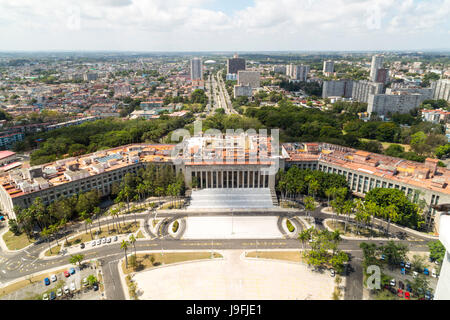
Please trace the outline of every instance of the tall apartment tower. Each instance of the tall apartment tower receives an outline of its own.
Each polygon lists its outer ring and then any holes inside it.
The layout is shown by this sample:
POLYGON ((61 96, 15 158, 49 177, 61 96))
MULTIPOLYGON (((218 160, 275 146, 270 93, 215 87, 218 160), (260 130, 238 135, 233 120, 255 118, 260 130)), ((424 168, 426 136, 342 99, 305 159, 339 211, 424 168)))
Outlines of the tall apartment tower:
POLYGON ((334 61, 328 60, 329 61, 324 61, 323 68, 323 73, 333 73, 334 71, 334 61))
POLYGON ((450 79, 439 79, 441 80, 434 81, 431 83, 431 87, 433 90, 433 99, 443 99, 447 101, 448 102, 450 102, 450 79))
POLYGON ((286 75, 290 77, 291 79, 296 80, 302 81, 306 81, 310 68, 308 65, 296 65, 290 64, 286 66, 286 75))
POLYGON ((202 66, 202 62, 200 58, 195 58, 191 59, 191 80, 202 80, 203 78, 202 66))
POLYGON ((237 54, 236 54, 233 56, 234 57, 227 60, 227 74, 236 74, 241 70, 246 70, 246 60, 242 58, 239 58, 237 54))
POLYGON ((384 59, 383 56, 379 55, 374 55, 372 58, 370 74, 370 81, 375 82, 377 81, 378 70, 382 68, 384 59))

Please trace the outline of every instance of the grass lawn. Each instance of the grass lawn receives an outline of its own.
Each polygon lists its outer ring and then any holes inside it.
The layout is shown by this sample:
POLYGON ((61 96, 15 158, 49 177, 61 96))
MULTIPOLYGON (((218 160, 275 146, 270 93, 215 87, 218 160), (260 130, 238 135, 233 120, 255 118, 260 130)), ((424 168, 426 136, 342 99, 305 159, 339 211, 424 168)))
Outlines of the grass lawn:
POLYGON ((271 259, 288 261, 297 262, 303 262, 303 259, 302 252, 297 250, 298 251, 251 251, 246 253, 246 257, 255 258, 271 259))
POLYGON ((59 254, 61 250, 61 245, 56 245, 58 246, 55 246, 51 248, 51 253, 49 248, 48 250, 47 250, 44 255, 47 256, 54 256, 59 254))
POLYGON ((184 202, 184 200, 178 200, 176 201, 170 201, 167 203, 166 203, 160 207, 161 210, 166 209, 179 209, 183 206, 184 202))
MULTIPOLYGON (((124 260, 122 264, 122 269, 125 274, 128 274, 133 272, 142 271, 146 269, 150 269, 157 266, 161 265, 162 261, 165 264, 169 264, 181 262, 200 260, 207 259, 211 259, 211 252, 167 252, 162 257, 161 253, 143 254, 137 254, 136 263, 138 267, 134 268, 129 264, 127 269, 125 266, 126 264, 124 260), (154 260, 152 261, 152 256, 154 260)), ((213 255, 214 258, 220 258, 223 256, 221 254, 214 252, 213 255)), ((130 257, 127 258, 130 260, 130 257)))
POLYGON ((137 239, 145 238, 141 230, 137 233, 136 238, 137 239))
POLYGON ((4 241, 9 250, 19 250, 26 247, 34 242, 34 240, 28 240, 26 234, 24 233, 18 236, 15 236, 11 231, 7 231, 3 236, 4 241))
POLYGON ((9 294, 18 290, 26 287, 31 284, 38 282, 42 282, 46 277, 50 277, 53 274, 57 274, 62 272, 67 269, 62 269, 50 273, 46 273, 32 277, 30 280, 26 279, 27 280, 22 280, 0 289, 0 297, 9 294))
MULTIPOLYGON (((384 150, 385 150, 392 144, 397 144, 402 146, 405 150, 405 152, 409 152, 411 148, 410 145, 397 143, 381 142, 380 142, 382 145, 384 150)), ((373 139, 360 138, 361 141, 366 141, 364 142, 373 141, 378 141, 373 139)))
POLYGON ((366 238, 370 236, 371 237, 387 237, 384 233, 374 229, 373 231, 367 228, 363 227, 359 228, 359 234, 357 234, 357 230, 356 225, 355 225, 351 223, 347 223, 347 226, 346 231, 344 234, 345 223, 340 221, 326 221, 327 226, 334 230, 338 229, 341 233, 341 235, 348 236, 366 238))
MULTIPOLYGON (((129 222, 124 225, 121 221, 121 225, 119 228, 119 233, 111 223, 109 226, 109 233, 107 226, 101 226, 101 232, 99 233, 97 228, 92 227, 92 235, 95 239, 99 239, 103 237, 107 237, 119 234, 124 234, 133 233, 138 230, 140 226, 140 222, 138 220, 136 225, 134 221, 133 222, 129 222)), ((69 243, 64 246, 68 247, 79 243, 92 241, 93 239, 90 232, 88 227, 88 233, 86 234, 85 232, 75 238, 69 239, 69 243)))

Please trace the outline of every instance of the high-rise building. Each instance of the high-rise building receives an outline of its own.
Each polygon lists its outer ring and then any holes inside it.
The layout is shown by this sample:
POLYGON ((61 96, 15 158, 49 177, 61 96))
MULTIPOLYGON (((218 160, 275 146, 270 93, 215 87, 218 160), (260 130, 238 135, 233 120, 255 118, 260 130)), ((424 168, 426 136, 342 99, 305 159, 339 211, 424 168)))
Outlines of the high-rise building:
POLYGON ((323 68, 323 73, 333 73, 334 71, 334 62, 330 60, 326 61, 324 61, 323 68))
POLYGON ((194 58, 192 59, 191 60, 191 80, 201 80, 203 79, 202 62, 200 58, 194 58))
POLYGON ((376 82, 379 82, 385 84, 388 82, 389 78, 389 69, 385 68, 381 68, 377 70, 377 75, 376 82))
POLYGON ((235 85, 234 88, 234 98, 236 98, 242 96, 251 97, 252 95, 252 88, 251 86, 239 85, 235 85))
POLYGON ((306 81, 310 68, 308 65, 296 65, 290 64, 286 66, 286 75, 290 77, 291 79, 296 80, 302 81, 306 81))
POLYGON ((227 73, 230 74, 236 74, 241 70, 246 70, 246 63, 245 59, 241 58, 240 59, 236 53, 233 57, 227 60, 227 73))
POLYGON ((381 83, 372 82, 365 80, 362 80, 358 81, 354 81, 352 91, 352 99, 361 102, 368 102, 368 98, 369 94, 382 94, 383 92, 383 84, 381 83))
POLYGON ((352 96, 353 82, 352 80, 335 80, 331 81, 325 81, 323 82, 322 93, 322 97, 325 98, 339 96, 347 98, 349 98, 352 96))
POLYGON ((426 99, 425 95, 419 93, 397 92, 391 92, 391 94, 369 94, 367 111, 370 115, 375 112, 379 116, 385 116, 389 114, 400 113, 407 113, 413 109, 419 107, 422 102, 426 99))
POLYGON ((433 90, 433 99, 437 100, 438 99, 443 99, 447 101, 448 102, 450 102, 450 79, 441 79, 431 83, 431 87, 433 90))
POLYGON ((378 70, 382 68, 383 66, 383 60, 384 60, 383 56, 379 55, 374 55, 372 58, 371 68, 370 73, 370 80, 374 82, 377 82, 377 78, 378 70))
POLYGON ((284 65, 275 65, 277 66, 273 66, 272 70, 275 74, 276 73, 286 74, 286 66, 284 65))
POLYGON ((237 82, 238 80, 238 85, 250 86, 253 88, 259 88, 260 86, 260 72, 258 71, 246 71, 240 70, 239 72, 238 70, 238 75, 237 82))

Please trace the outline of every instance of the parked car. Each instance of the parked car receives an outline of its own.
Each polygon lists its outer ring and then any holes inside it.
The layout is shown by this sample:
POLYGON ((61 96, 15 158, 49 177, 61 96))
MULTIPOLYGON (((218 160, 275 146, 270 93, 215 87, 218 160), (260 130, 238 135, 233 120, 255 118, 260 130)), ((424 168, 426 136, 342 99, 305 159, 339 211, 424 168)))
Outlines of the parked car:
POLYGON ((98 289, 98 285, 96 282, 93 286, 94 291, 97 291, 98 289))
POLYGON ((50 300, 54 300, 56 297, 56 295, 54 291, 51 291, 50 294, 50 300))
POLYGON ((400 272, 402 275, 406 275, 406 269, 405 268, 401 268, 400 272))
POLYGON ((438 275, 435 269, 432 269, 432 275, 431 273, 432 277, 437 278, 438 276, 438 275))
POLYGON ((64 276, 67 277, 71 276, 70 275, 69 271, 65 270, 64 272, 64 276))
POLYGON ((111 243, 111 237, 108 237, 106 240, 107 243, 111 243))
POLYGON ((93 248, 96 244, 96 242, 94 239, 91 243, 91 245, 93 248))
POLYGON ((64 294, 68 294, 70 291, 69 292, 69 288, 66 284, 63 289, 64 293, 64 294))
POLYGON ((429 275, 429 270, 426 268, 425 267, 423 272, 425 275, 429 275))
POLYGON ((44 280, 44 284, 47 286, 48 285, 50 285, 50 281, 48 277, 47 276, 44 280))
POLYGON ((70 285, 70 291, 75 291, 76 289, 75 282, 72 282, 70 285))
POLYGON ((82 281, 84 287, 86 287, 88 284, 87 278, 85 277, 82 281))
POLYGON ((331 277, 334 277, 335 275, 335 270, 333 269, 331 269, 330 272, 331 277))
POLYGON ((411 293, 412 292, 412 288, 411 288, 410 284, 407 284, 406 286, 406 290, 411 293))
POLYGON ((401 281, 399 281, 398 285, 401 290, 402 288, 402 291, 405 287, 403 282, 401 281))
POLYGON ((75 274, 75 270, 73 267, 69 269, 70 274, 75 274))
POLYGON ((391 287, 389 287, 389 291, 393 294, 395 295, 397 292, 395 288, 391 287))
POLYGON ((410 292, 406 291, 405 292, 405 298, 409 300, 410 298, 410 292))
POLYGON ((101 240, 99 238, 96 242, 96 245, 100 245, 101 244, 101 240))
POLYGON ((385 255, 383 253, 381 256, 381 260, 385 260, 385 255))
POLYGON ((397 292, 397 296, 399 297, 403 297, 403 290, 402 289, 398 289, 397 292))
POLYGON ((401 267, 404 267, 405 266, 405 262, 403 261, 401 261, 400 264, 401 267))
POLYGON ((62 289, 60 288, 58 288, 56 293, 57 297, 61 297, 62 295, 62 289))
POLYGON ((118 236, 116 236, 118 235, 114 236, 113 240, 114 240, 115 243, 118 239, 118 236))
POLYGON ((83 243, 81 243, 80 248, 83 249, 85 248, 85 244, 83 243))
POLYGON ((427 290, 425 293, 425 299, 428 300, 432 300, 433 296, 430 291, 427 290))
POLYGON ((56 275, 52 275, 50 279, 51 279, 52 283, 53 282, 57 281, 57 279, 56 275))
POLYGON ((47 293, 46 292, 43 296, 43 300, 49 300, 49 297, 47 293))
POLYGON ((413 278, 416 278, 418 276, 418 272, 414 271, 413 272, 413 278))
POLYGON ((408 269, 412 268, 411 267, 411 263, 410 262, 406 262, 405 264, 405 268, 408 269))
POLYGON ((396 280, 395 279, 391 279, 390 282, 390 286, 395 287, 396 283, 396 280))

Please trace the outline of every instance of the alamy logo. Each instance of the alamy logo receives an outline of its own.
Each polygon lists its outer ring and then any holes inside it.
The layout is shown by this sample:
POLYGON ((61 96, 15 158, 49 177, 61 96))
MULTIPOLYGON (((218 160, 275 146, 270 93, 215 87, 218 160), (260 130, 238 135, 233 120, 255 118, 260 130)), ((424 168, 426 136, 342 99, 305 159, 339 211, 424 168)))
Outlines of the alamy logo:
POLYGON ((366 273, 369 275, 366 282, 367 288, 374 290, 375 289, 380 289, 381 287, 381 271, 379 266, 375 265, 371 265, 367 267, 366 273))

